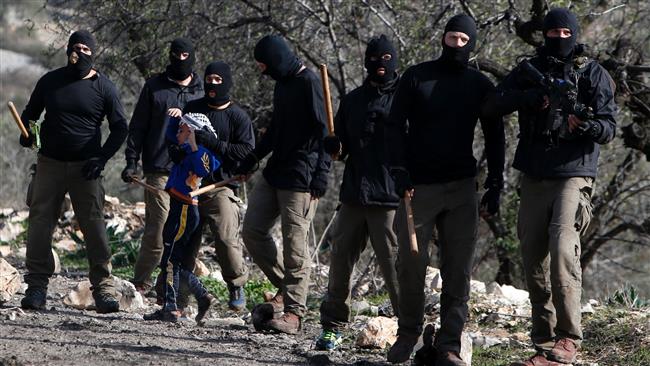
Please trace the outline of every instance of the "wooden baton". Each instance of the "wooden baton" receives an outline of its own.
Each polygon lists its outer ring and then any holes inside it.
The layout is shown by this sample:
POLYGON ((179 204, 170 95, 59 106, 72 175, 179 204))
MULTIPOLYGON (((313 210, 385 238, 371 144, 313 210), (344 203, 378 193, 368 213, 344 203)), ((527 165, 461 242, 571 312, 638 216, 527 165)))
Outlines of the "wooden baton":
POLYGON ((18 126, 20 130, 22 135, 26 138, 28 138, 29 134, 21 120, 21 119, 17 111, 13 102, 9 101, 7 104, 13 117, 15 122, 18 126))
POLYGON ((404 201, 406 213, 406 217, 408 230, 409 234, 409 240, 410 244, 411 254, 417 255, 419 251, 415 229, 413 214, 411 203, 411 198, 409 192, 407 191, 404 196, 404 201))
POLYGON ((225 180, 212 184, 206 186, 196 190, 189 193, 190 197, 194 197, 210 191, 227 185, 231 183, 240 179, 239 175, 225 180))
POLYGON ((327 67, 325 64, 321 64, 319 68, 320 70, 326 109, 327 121, 327 126, 330 137, 334 135, 333 111, 332 107, 330 90, 329 85, 329 81, 327 67))
POLYGON ((135 177, 131 177, 133 183, 134 183, 141 186, 145 189, 153 193, 158 193, 162 191, 161 189, 154 187, 140 180, 139 178, 135 177))

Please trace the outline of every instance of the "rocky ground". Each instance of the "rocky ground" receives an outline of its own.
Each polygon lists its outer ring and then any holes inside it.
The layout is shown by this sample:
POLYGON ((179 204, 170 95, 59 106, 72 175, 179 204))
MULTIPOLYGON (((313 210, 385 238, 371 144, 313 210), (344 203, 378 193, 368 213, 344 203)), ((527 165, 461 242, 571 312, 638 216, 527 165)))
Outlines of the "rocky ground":
MULTIPOLYGON (((106 217, 111 236, 123 312, 104 315, 94 312, 85 275, 82 241, 72 213, 64 211, 54 236, 55 252, 60 258, 58 272, 51 280, 46 312, 23 311, 18 307, 26 286, 21 281, 24 269, 26 213, 7 210, 0 211, 0 350, 0 365, 159 365, 164 364, 201 365, 384 365, 386 349, 395 339, 396 319, 377 315, 391 313, 385 294, 373 292, 370 282, 355 286, 358 295, 352 304, 354 319, 346 333, 343 349, 333 352, 314 351, 314 340, 319 335, 318 307, 326 281, 327 266, 320 265, 314 269, 314 281, 309 302, 310 311, 299 336, 257 333, 250 323, 250 312, 234 313, 224 307, 223 284, 209 247, 203 247, 203 266, 199 269, 210 290, 221 300, 203 326, 199 326, 191 319, 195 310, 190 308, 189 317, 177 324, 143 321, 142 315, 157 308, 153 303, 141 297, 126 279, 131 278, 128 264, 133 258, 134 240, 141 232, 143 205, 125 205, 107 196, 106 217)), ((508 286, 472 281, 469 321, 463 339, 463 356, 474 365, 485 366, 505 365, 532 353, 528 338, 530 308, 527 292, 508 286)), ((641 366, 650 364, 650 307, 628 291, 607 301, 586 300, 583 309, 586 341, 577 366, 609 365, 641 366)), ((437 269, 430 267, 426 279, 427 289, 426 321, 435 324, 438 318, 441 279, 437 269)), ((261 291, 271 289, 253 268, 255 279, 247 289, 250 304, 261 301, 261 291)))

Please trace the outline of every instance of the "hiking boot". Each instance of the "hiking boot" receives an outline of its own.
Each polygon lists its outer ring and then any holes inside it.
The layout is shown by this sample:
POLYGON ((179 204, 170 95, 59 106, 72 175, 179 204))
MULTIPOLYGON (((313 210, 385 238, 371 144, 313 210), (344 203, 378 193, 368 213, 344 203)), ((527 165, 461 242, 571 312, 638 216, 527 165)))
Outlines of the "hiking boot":
POLYGON ((554 346, 547 354, 547 360, 555 361, 566 364, 570 364, 576 361, 577 354, 578 348, 576 343, 572 340, 568 338, 562 338, 556 342, 554 346))
POLYGON ((93 293, 93 297, 95 301, 96 311, 98 313, 111 313, 119 311, 119 303, 113 295, 107 293, 101 292, 103 293, 93 293))
POLYGON ((208 293, 204 297, 197 299, 198 309, 197 316, 196 314, 195 320, 197 324, 203 324, 203 319, 212 305, 213 301, 215 300, 214 296, 208 293))
POLYGON ((340 332, 332 329, 323 329, 323 330, 316 342, 316 350, 331 351, 337 349, 342 343, 342 336, 340 332))
POLYGON ((529 359, 525 361, 514 362, 509 365, 511 366, 562 366, 562 364, 552 361, 548 360, 543 354, 536 354, 529 359))
POLYGON ((47 290, 42 288, 36 288, 30 287, 26 290, 25 295, 21 301, 21 309, 41 310, 45 310, 46 304, 47 290))
POLYGON ((408 361, 410 357, 414 347, 417 343, 419 337, 410 335, 398 334, 396 342, 392 345, 388 353, 387 357, 387 361, 393 363, 402 363, 408 361))
POLYGON ((228 285, 229 294, 229 298, 228 305, 231 310, 238 311, 244 310, 246 307, 246 302, 245 293, 243 287, 239 286, 234 286, 228 285))
POLYGON ((284 305, 283 296, 281 291, 278 291, 274 296, 273 293, 269 292, 264 292, 263 297, 266 303, 268 303, 272 305, 275 313, 282 312, 284 311, 284 305))
POLYGON ((458 353, 451 351, 447 351, 445 352, 441 352, 437 354, 435 366, 467 366, 467 363, 463 361, 460 357, 458 353))
POLYGON ((159 321, 177 323, 181 315, 179 310, 171 311, 167 311, 160 309, 154 312, 149 314, 145 314, 143 317, 144 320, 149 321, 154 320, 159 321))
POLYGON ((269 320, 266 325, 269 330, 274 331, 290 334, 298 334, 301 328, 301 320, 299 316, 293 313, 289 312, 285 312, 281 317, 274 319, 269 320))

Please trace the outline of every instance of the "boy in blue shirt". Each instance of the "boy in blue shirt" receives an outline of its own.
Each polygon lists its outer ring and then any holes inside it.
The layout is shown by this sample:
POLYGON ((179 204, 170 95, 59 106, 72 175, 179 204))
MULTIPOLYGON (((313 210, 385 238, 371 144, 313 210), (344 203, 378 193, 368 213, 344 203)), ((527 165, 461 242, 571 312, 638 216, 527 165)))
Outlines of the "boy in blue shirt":
POLYGON ((202 178, 209 175, 219 167, 221 163, 209 150, 196 143, 194 130, 203 129, 215 133, 206 115, 195 113, 189 113, 180 118, 174 117, 170 118, 166 133, 167 141, 175 146, 170 147, 170 156, 174 163, 165 190, 170 194, 170 211, 163 230, 163 239, 164 247, 160 265, 163 282, 163 308, 153 313, 144 316, 144 320, 156 320, 176 322, 180 315, 176 302, 180 281, 187 283, 189 290, 196 298, 198 305, 197 323, 201 323, 213 300, 213 296, 209 294, 198 278, 193 272, 193 268, 184 268, 182 264, 188 242, 192 234, 197 228, 199 219, 198 204, 198 198, 189 196, 190 192, 199 188, 202 178))

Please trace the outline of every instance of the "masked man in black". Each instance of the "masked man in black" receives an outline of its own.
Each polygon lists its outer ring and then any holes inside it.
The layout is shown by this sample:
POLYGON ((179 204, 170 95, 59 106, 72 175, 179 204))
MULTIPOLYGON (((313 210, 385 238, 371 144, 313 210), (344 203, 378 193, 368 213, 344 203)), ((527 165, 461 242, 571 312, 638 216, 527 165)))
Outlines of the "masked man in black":
POLYGON ((579 29, 577 18, 568 9, 556 8, 549 11, 543 22, 544 44, 533 58, 520 64, 500 84, 484 106, 485 113, 498 116, 518 111, 520 132, 513 167, 523 173, 517 230, 520 241, 526 278, 532 309, 532 326, 531 335, 537 354, 525 361, 512 364, 527 366, 559 365, 574 362, 582 339, 581 320, 581 297, 580 234, 585 232, 591 218, 591 199, 592 185, 597 173, 599 146, 610 142, 615 136, 617 109, 614 98, 614 83, 605 69, 583 54, 584 46, 576 43, 579 29), (540 79, 534 75, 527 62, 547 77, 546 87, 539 84, 540 79), (569 93, 556 93, 561 89, 569 93))
MULTIPOLYGON (((205 68, 204 85, 205 94, 203 98, 189 102, 184 109, 184 113, 201 113, 206 115, 214 128, 217 137, 210 133, 200 130, 196 131, 197 143, 212 151, 221 162, 220 168, 201 182, 204 186, 231 178, 233 169, 252 151, 255 145, 255 139, 251 120, 247 113, 231 100, 230 89, 234 86, 230 66, 224 62, 212 62, 205 68)), ((229 307, 237 311, 245 309, 246 303, 243 287, 248 277, 248 270, 243 257, 243 247, 239 240, 241 201, 236 194, 240 184, 236 181, 227 185, 208 192, 199 196, 200 228, 190 240, 194 253, 188 256, 188 260, 194 261, 199 250, 204 225, 208 225, 214 237, 217 258, 229 291, 229 307)), ((169 151, 172 159, 180 158, 179 153, 169 151)), ((194 268, 193 264, 188 263, 185 268, 194 268)))
POLYGON ((138 161, 142 159, 142 168, 146 183, 161 190, 157 192, 144 190, 145 212, 145 223, 140 250, 134 269, 134 277, 132 281, 139 291, 146 292, 151 286, 151 275, 155 268, 159 265, 163 250, 162 233, 169 210, 169 196, 164 190, 172 164, 169 158, 165 136, 169 109, 173 109, 171 114, 180 118, 181 111, 189 101, 203 97, 203 84, 200 77, 194 71, 195 51, 191 41, 184 38, 177 38, 171 42, 169 54, 170 63, 165 71, 151 78, 146 81, 134 110, 129 127, 129 133, 125 155, 127 163, 122 173, 122 179, 128 183, 137 172, 138 161))
POLYGON ((329 274, 328 290, 320 309, 323 331, 316 344, 317 349, 330 350, 337 348, 342 340, 341 329, 349 322, 350 308, 350 277, 357 261, 370 239, 383 275, 394 312, 398 313, 398 290, 395 263, 397 251, 397 239, 392 228, 396 209, 399 204, 399 198, 395 192, 393 180, 390 175, 385 152, 384 127, 399 79, 397 72, 398 59, 396 49, 386 36, 382 35, 369 41, 365 54, 365 67, 369 75, 362 85, 348 94, 342 99, 335 121, 336 136, 325 138, 325 150, 334 155, 340 152, 339 160, 345 159, 345 169, 340 194, 341 205, 334 228, 329 274))
MULTIPOLYGON (((116 312, 119 308, 111 275, 111 256, 103 213, 104 193, 100 175, 106 163, 117 151, 127 135, 126 118, 114 84, 105 76, 92 68, 97 42, 88 31, 80 30, 70 36, 67 48, 68 65, 47 73, 39 80, 21 117, 29 131, 28 121, 37 121, 44 109, 46 113, 40 129, 41 146, 38 155, 36 173, 32 182, 32 193, 28 200, 30 204, 25 278, 28 288, 20 305, 25 309, 45 309, 47 286, 54 269, 51 241, 65 194, 69 193, 73 208, 84 238, 89 264, 89 276, 97 311, 101 313, 116 312), (108 121, 110 134, 102 146, 101 125, 105 117, 108 121)), ((20 136, 20 144, 26 147, 31 147, 36 136, 30 133, 29 137, 20 136)))
POLYGON ((479 210, 477 198, 477 163, 472 150, 475 127, 479 118, 485 139, 485 147, 488 163, 487 191, 482 200, 482 209, 488 214, 496 214, 498 210, 504 163, 504 133, 502 120, 486 118, 480 114, 482 102, 494 86, 485 75, 467 66, 470 54, 476 43, 477 33, 474 21, 468 15, 455 15, 446 24, 442 41, 442 54, 440 58, 411 67, 405 71, 396 92, 387 125, 387 150, 397 193, 402 198, 405 193, 411 196, 419 252, 416 256, 410 253, 410 244, 404 207, 398 208, 395 223, 399 246, 397 264, 398 280, 400 288, 399 303, 398 339, 387 354, 390 362, 406 362, 423 329, 425 273, 429 260, 428 246, 435 226, 438 232, 440 268, 443 281, 441 299, 440 319, 441 327, 435 336, 436 365, 466 365, 459 357, 461 334, 467 317, 472 263, 476 240, 479 210))
POLYGON ((244 243, 255 262, 279 291, 271 301, 274 308, 283 315, 268 322, 267 327, 277 331, 294 334, 299 331, 302 317, 306 314, 306 303, 309 286, 310 258, 307 239, 310 225, 316 211, 318 199, 325 194, 331 159, 323 150, 323 138, 327 133, 325 112, 321 82, 317 75, 303 65, 281 36, 265 36, 256 44, 254 56, 264 74, 276 80, 273 98, 273 112, 270 126, 255 149, 241 164, 236 173, 249 174, 260 159, 273 152, 263 171, 263 176, 257 181, 249 199, 242 232, 244 243), (280 251, 269 232, 279 217, 281 222, 283 241, 280 251))

